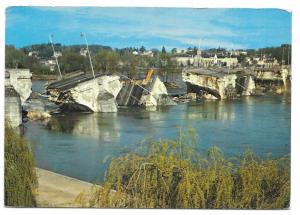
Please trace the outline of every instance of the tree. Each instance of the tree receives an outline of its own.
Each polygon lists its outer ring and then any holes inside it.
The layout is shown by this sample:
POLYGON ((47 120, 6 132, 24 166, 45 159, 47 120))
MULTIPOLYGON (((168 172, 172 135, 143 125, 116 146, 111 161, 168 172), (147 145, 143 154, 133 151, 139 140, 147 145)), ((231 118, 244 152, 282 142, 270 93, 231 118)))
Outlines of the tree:
POLYGON ((14 46, 10 45, 5 47, 5 67, 8 68, 26 68, 26 59, 27 57, 23 51, 15 48, 14 46))
POLYGON ((178 67, 178 64, 176 60, 172 58, 172 54, 168 53, 161 53, 160 56, 158 66, 158 70, 159 74, 163 76, 164 82, 168 82, 170 74, 171 75, 173 76, 173 74, 178 72, 182 70, 178 67))
POLYGON ((113 72, 117 72, 118 68, 118 64, 120 60, 119 54, 113 51, 107 50, 100 50, 102 51, 98 51, 94 58, 95 65, 95 69, 100 72, 105 73, 109 72, 109 73, 113 72))
POLYGON ((142 53, 146 51, 145 47, 143 46, 141 46, 140 51, 141 53, 142 51, 142 53))
POLYGON ((76 71, 84 71, 84 72, 88 71, 88 66, 89 64, 88 59, 83 56, 79 55, 79 53, 74 53, 69 51, 65 51, 59 59, 61 69, 64 73, 68 73, 76 71))
POLYGON ((166 54, 166 50, 164 46, 162 48, 162 53, 165 54, 166 54))

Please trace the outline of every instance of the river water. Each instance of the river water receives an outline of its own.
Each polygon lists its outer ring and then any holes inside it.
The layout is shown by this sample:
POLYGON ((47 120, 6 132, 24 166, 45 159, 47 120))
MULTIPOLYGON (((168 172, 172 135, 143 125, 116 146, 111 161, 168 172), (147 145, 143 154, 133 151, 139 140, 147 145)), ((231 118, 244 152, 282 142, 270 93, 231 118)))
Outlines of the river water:
MULTIPOLYGON (((50 123, 32 122, 26 123, 26 137, 30 140, 38 167, 50 170, 69 176, 92 182, 103 182, 105 171, 112 157, 124 154, 136 149, 142 141, 148 138, 177 138, 179 128, 185 129, 190 127, 194 128, 199 138, 197 146, 199 151, 204 152, 212 146, 220 147, 226 156, 239 155, 249 148, 259 155, 266 156, 270 153, 275 157, 290 154, 290 96, 267 95, 258 97, 245 97, 234 100, 193 102, 162 108, 156 111, 148 111, 136 108, 121 108, 118 113, 79 113, 61 114, 54 116, 50 123)), ((40 82, 35 82, 33 89, 39 91, 39 86, 40 82)))

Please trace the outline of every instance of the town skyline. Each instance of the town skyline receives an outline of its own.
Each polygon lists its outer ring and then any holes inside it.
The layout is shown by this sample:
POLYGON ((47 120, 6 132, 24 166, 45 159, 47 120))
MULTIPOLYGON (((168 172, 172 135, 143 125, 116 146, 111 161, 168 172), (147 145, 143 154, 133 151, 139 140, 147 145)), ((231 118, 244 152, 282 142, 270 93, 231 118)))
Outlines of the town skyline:
POLYGON ((163 45, 168 52, 173 48, 199 47, 202 49, 215 48, 219 47, 229 49, 254 49, 266 47, 280 46, 282 44, 291 44, 291 13, 277 9, 197 9, 163 8, 110 8, 88 7, 11 7, 6 9, 6 44, 13 45, 18 48, 33 44, 48 43, 49 34, 54 33, 54 43, 58 43, 66 45, 84 44, 83 38, 80 37, 81 30, 86 33, 89 44, 99 44, 114 48, 137 47, 145 46, 148 50, 152 48, 161 49, 163 45), (21 30, 23 32, 21 37, 17 32, 21 30))

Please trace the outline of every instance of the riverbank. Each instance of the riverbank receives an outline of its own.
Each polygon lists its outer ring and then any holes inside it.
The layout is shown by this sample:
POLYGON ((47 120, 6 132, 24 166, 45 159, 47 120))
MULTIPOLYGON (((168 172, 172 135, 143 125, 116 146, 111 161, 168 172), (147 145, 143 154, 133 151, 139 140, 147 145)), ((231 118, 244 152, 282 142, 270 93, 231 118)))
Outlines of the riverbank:
POLYGON ((55 80, 59 77, 56 75, 42 75, 32 74, 32 80, 43 80, 47 81, 48 80, 55 80))
POLYGON ((73 178, 43 169, 37 168, 36 169, 38 180, 38 189, 36 198, 38 207, 80 207, 74 203, 75 198, 82 192, 89 192, 93 185, 93 184, 73 178))

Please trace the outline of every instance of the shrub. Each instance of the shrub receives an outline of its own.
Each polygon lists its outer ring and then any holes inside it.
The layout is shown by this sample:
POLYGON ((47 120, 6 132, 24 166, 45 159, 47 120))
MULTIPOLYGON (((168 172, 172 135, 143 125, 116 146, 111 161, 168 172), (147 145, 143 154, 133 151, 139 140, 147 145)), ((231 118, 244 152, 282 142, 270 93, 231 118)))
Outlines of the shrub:
POLYGON ((147 153, 132 153, 113 159, 108 170, 104 183, 101 188, 95 186, 90 193, 82 193, 75 201, 86 207, 131 208, 208 208, 212 209, 219 208, 270 209, 281 208, 285 208, 289 206, 290 191, 290 177, 289 158, 285 157, 278 159, 267 158, 263 160, 255 156, 252 152, 248 151, 239 158, 225 159, 221 151, 215 147, 211 148, 205 156, 197 152, 194 146, 197 142, 191 133, 188 135, 181 134, 177 140, 166 140, 154 141, 149 145, 147 153))
POLYGON ((34 160, 31 152, 28 147, 28 143, 21 137, 15 131, 8 123, 5 123, 5 190, 5 205, 7 206, 28 207, 32 207, 36 206, 36 202, 34 194, 34 190, 37 185, 37 179, 34 167, 34 160))

